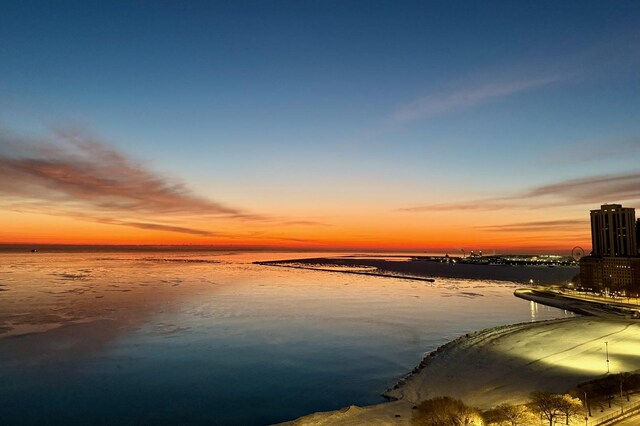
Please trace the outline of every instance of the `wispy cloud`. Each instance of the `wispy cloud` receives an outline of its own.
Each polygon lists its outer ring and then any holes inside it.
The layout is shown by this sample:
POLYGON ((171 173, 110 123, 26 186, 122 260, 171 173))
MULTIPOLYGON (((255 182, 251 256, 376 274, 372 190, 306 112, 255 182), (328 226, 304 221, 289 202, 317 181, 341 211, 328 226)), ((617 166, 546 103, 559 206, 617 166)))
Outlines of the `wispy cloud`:
POLYGON ((467 210, 493 210, 526 208, 530 209, 589 204, 597 205, 607 202, 640 201, 640 172, 626 173, 603 175, 567 180, 551 184, 539 186, 511 195, 452 203, 430 204, 399 209, 409 212, 467 210))
POLYGON ((135 222, 101 218, 95 218, 95 221, 99 223, 123 226, 147 230, 153 230, 170 232, 210 237, 218 235, 209 231, 187 227, 161 224, 155 223, 135 222))
POLYGON ((563 201, 569 201, 578 204, 593 203, 613 201, 636 200, 640 199, 640 172, 634 172, 630 173, 613 174, 574 179, 564 181, 552 184, 535 187, 514 199, 533 199, 545 197, 556 197, 563 201))
POLYGON ((58 206, 82 204, 98 211, 120 211, 160 214, 191 215, 211 215, 239 217, 252 216, 246 212, 196 195, 183 183, 154 172, 102 143, 74 134, 58 133, 53 141, 17 141, 6 134, 0 135, 0 176, 4 184, 0 187, 0 195, 14 195, 54 203, 58 206))
POLYGON ((640 136, 634 136, 621 138, 614 136, 606 139, 599 139, 583 141, 566 145, 559 145, 542 152, 539 157, 539 161, 547 164, 551 163, 555 164, 578 163, 592 163, 597 162, 601 163, 608 160, 617 160, 624 157, 628 158, 632 158, 640 156, 640 136))
POLYGON ((452 203, 446 203, 424 204, 416 206, 406 207, 398 209, 399 211, 410 212, 440 211, 459 210, 500 210, 514 207, 510 204, 500 200, 502 199, 487 198, 487 199, 474 200, 452 203))
POLYGON ((0 187, 0 202, 6 208, 67 216, 106 224, 203 236, 219 235, 210 231, 181 225, 190 218, 225 218, 241 220, 276 220, 199 196, 192 191, 182 182, 154 171, 99 141, 76 132, 57 132, 49 139, 29 140, 3 131, 0 135, 0 179, 3 183, 0 187))
POLYGON ((392 122, 403 123, 431 117, 437 115, 464 109, 507 96, 555 83, 563 79, 560 75, 547 77, 513 81, 487 83, 480 85, 457 90, 429 94, 397 109, 391 116, 392 122))
POLYGON ((426 93, 413 101, 400 106, 391 114, 386 124, 401 124, 462 110, 535 89, 559 83, 584 80, 605 76, 609 78, 613 75, 630 70, 637 70, 640 59, 636 52, 636 47, 640 38, 640 33, 634 30, 630 33, 624 33, 602 42, 585 47, 580 51, 566 54, 561 57, 549 58, 545 61, 513 63, 503 69, 493 69, 475 70, 476 82, 469 82, 454 89, 426 93))
POLYGON ((501 225, 479 226, 475 228, 477 229, 495 232, 542 232, 552 230, 572 231, 579 230, 588 229, 589 225, 589 222, 584 220, 568 219, 563 219, 561 220, 537 221, 523 222, 501 225))
MULTIPOLYGON (((28 139, 0 130, 0 206, 5 209, 23 212, 42 213, 110 225, 207 237, 241 238, 249 235, 246 230, 234 233, 209 231, 208 226, 194 227, 193 223, 212 223, 216 219, 234 220, 268 226, 274 224, 285 226, 329 226, 321 221, 272 215, 259 214, 206 198, 195 193, 183 182, 155 171, 142 163, 134 160, 104 143, 79 132, 57 131, 50 138, 28 139)), ((264 239, 270 239, 265 233, 264 239)))

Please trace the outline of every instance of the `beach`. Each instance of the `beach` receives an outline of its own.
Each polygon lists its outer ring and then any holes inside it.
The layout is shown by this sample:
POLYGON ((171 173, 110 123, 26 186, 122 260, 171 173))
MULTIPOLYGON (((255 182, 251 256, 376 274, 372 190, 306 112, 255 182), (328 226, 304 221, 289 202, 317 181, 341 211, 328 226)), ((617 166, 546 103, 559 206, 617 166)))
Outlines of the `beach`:
POLYGON ((461 399, 469 404, 483 409, 487 409, 504 402, 518 404, 526 402, 531 392, 538 391, 557 393, 565 392, 579 383, 604 376, 607 372, 605 341, 609 344, 610 371, 615 373, 640 369, 640 323, 636 321, 607 320, 591 317, 576 318, 497 327, 463 337, 438 351, 424 361, 424 366, 398 387, 387 392, 387 396, 416 403, 437 396, 449 396, 461 399))
POLYGON ((463 400, 466 404, 483 409, 489 409, 501 403, 521 404, 526 402, 533 391, 564 393, 582 382, 606 376, 607 370, 605 340, 608 344, 611 373, 640 370, 640 322, 631 320, 614 320, 591 317, 573 318, 495 327, 463 336, 426 355, 422 362, 411 374, 385 393, 388 397, 397 400, 391 403, 327 413, 319 413, 301 418, 288 424, 296 425, 358 424, 365 420, 370 423, 383 424, 410 424, 411 408, 423 400, 439 396, 449 396, 463 400))

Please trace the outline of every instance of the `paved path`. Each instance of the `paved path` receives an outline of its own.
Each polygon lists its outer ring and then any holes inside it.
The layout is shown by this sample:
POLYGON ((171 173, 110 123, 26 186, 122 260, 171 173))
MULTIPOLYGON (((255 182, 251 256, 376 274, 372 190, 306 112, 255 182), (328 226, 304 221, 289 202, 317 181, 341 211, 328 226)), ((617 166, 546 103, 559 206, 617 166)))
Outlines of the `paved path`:
POLYGON ((546 305, 568 310, 579 314, 596 316, 602 318, 606 318, 613 319, 617 318, 622 319, 630 319, 634 311, 639 308, 635 307, 632 309, 627 306, 616 303, 607 303, 570 296, 545 288, 524 288, 515 290, 514 296, 546 305))
POLYGON ((616 426, 636 426, 640 425, 640 413, 636 414, 636 415, 629 417, 625 419, 620 422, 613 424, 616 426))

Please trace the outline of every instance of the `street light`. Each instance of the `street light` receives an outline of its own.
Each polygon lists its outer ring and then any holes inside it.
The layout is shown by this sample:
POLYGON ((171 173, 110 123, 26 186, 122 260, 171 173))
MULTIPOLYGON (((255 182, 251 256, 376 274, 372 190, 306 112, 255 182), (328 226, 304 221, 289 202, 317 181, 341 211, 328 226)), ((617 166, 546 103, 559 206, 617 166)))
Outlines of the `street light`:
MULTIPOLYGON (((590 417, 592 416, 591 412, 591 408, 588 402, 587 394, 586 390, 584 393, 585 407, 587 411, 588 416, 590 417)), ((585 423, 587 422, 588 418, 589 417, 585 416, 585 423)))
POLYGON ((620 407, 621 411, 620 414, 624 414, 624 410, 623 393, 623 381, 624 373, 620 372, 619 374, 618 372, 618 377, 620 385, 620 407))
POLYGON ((610 372, 609 363, 608 346, 608 342, 609 341, 605 342, 606 352, 606 356, 607 370, 607 374, 611 373, 610 372))

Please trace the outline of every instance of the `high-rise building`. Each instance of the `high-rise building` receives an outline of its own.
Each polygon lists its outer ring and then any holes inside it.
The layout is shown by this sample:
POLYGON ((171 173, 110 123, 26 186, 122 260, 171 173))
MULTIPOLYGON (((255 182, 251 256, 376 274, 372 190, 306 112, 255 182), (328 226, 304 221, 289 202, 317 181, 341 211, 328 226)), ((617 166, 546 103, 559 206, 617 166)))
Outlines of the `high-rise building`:
POLYGON ((635 209, 631 208, 625 208, 618 204, 605 204, 599 209, 591 211, 592 256, 603 256, 607 257, 624 256, 636 256, 638 253, 638 249, 636 237, 636 230, 635 209))
POLYGON ((640 254, 640 219, 637 219, 636 222, 635 227, 636 241, 638 254, 640 254))
POLYGON ((580 259, 580 281, 583 288, 607 294, 611 293, 637 297, 640 293, 640 258, 637 243, 640 230, 640 220, 636 222, 635 217, 635 208, 624 208, 618 204, 607 204, 596 210, 591 210, 592 254, 580 259))

